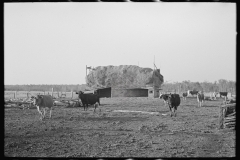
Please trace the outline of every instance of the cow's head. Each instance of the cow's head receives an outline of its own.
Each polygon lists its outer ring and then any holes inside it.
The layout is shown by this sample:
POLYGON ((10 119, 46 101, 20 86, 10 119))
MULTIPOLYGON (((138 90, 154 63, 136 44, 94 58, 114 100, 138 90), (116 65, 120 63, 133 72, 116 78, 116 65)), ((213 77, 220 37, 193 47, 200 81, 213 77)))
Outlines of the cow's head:
POLYGON ((171 93, 167 95, 167 103, 170 105, 172 101, 172 94, 171 93))
POLYGON ((163 98, 163 94, 161 92, 159 96, 160 99, 163 98))
POLYGON ((77 94, 83 94, 85 92, 79 91, 77 92, 75 93, 77 94))
POLYGON ((83 96, 84 92, 80 91, 79 91, 75 93, 78 94, 79 99, 80 98, 82 94, 83 96))
POLYGON ((31 100, 33 100, 33 104, 38 106, 38 105, 42 103, 43 99, 43 95, 37 95, 37 97, 33 96, 32 95, 31 100))

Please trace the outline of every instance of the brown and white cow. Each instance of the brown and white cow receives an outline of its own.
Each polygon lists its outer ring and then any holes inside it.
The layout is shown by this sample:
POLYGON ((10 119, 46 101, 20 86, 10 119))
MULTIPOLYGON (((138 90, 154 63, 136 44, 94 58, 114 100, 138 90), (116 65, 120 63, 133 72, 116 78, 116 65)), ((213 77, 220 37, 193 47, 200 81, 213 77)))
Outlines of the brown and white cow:
POLYGON ((202 107, 203 105, 204 98, 204 94, 202 92, 198 92, 197 95, 198 107, 202 107))
POLYGON ((186 98, 188 95, 188 93, 182 93, 183 99, 184 100, 186 100, 186 98))
POLYGON ((33 104, 37 107, 37 109, 41 116, 40 119, 41 120, 45 118, 45 113, 46 113, 45 109, 48 108, 50 111, 50 119, 51 117, 52 110, 53 104, 53 99, 51 95, 37 95, 37 97, 32 96, 31 99, 33 100, 33 104), (43 113, 42 114, 41 109, 43 109, 43 113))
POLYGON ((173 113, 176 118, 176 112, 177 108, 180 104, 181 101, 180 98, 179 94, 172 94, 168 95, 167 105, 168 103, 169 106, 170 111, 171 111, 170 115, 171 117, 173 113))
POLYGON ((217 98, 216 97, 218 93, 219 92, 213 92, 211 96, 212 96, 212 99, 216 100, 217 98))
POLYGON ((193 95, 197 95, 198 91, 194 90, 188 90, 187 94, 188 93, 189 96, 191 93, 192 97, 193 95))
POLYGON ((168 105, 167 104, 167 102, 169 94, 160 94, 159 97, 159 99, 163 99, 164 102, 164 106, 168 105))
POLYGON ((227 97, 228 92, 220 92, 217 94, 220 94, 220 99, 223 95, 223 97, 227 97))

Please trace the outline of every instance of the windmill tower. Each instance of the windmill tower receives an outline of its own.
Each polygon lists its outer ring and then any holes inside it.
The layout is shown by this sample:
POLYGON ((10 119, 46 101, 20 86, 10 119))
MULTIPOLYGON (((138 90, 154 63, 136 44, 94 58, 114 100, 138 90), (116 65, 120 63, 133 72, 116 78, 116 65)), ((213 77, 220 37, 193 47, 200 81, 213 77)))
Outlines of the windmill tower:
POLYGON ((160 73, 160 69, 158 69, 155 63, 155 57, 154 55, 153 68, 153 72, 152 79, 150 83, 148 83, 148 87, 147 88, 149 89, 148 96, 154 98, 158 98, 159 96, 159 92, 161 85, 163 81, 163 77, 160 73))

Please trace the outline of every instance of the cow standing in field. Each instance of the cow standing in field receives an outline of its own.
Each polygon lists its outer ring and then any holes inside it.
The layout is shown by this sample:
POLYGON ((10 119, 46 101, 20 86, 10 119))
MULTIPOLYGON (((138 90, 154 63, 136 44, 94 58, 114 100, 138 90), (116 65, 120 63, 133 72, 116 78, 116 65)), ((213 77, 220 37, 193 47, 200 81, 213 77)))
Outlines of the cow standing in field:
POLYGON ((169 94, 160 94, 159 99, 163 99, 164 103, 164 106, 168 105, 167 104, 167 102, 169 94))
POLYGON ((220 94, 220 99, 223 95, 223 97, 227 97, 228 92, 220 92, 217 94, 220 94))
POLYGON ((212 93, 212 97, 215 101, 217 98, 216 97, 218 93, 219 92, 214 92, 212 93))
POLYGON ((198 91, 194 90, 193 91, 189 90, 188 90, 187 94, 190 95, 190 93, 193 97, 193 95, 197 95, 198 91))
POLYGON ((171 94, 167 96, 169 97, 168 98, 167 102, 169 106, 170 110, 171 111, 170 116, 172 116, 172 112, 176 118, 176 112, 177 108, 180 104, 181 100, 180 101, 180 96, 177 94, 171 94))
POLYGON ((53 100, 52 96, 48 95, 37 95, 37 97, 32 96, 31 99, 33 100, 33 104, 37 107, 37 109, 41 116, 40 119, 41 120, 45 118, 45 113, 46 113, 45 109, 48 108, 50 111, 50 119, 51 117, 52 110, 53 104, 53 100), (43 113, 42 114, 41 109, 43 109, 43 113))
POLYGON ((182 93, 183 99, 184 100, 186 100, 186 98, 188 94, 189 93, 182 93))
POLYGON ((100 105, 100 99, 98 95, 96 94, 84 94, 84 92, 80 91, 75 93, 79 95, 78 96, 82 103, 85 111, 85 108, 87 111, 88 105, 94 105, 94 113, 95 111, 98 106, 99 105, 100 105), (98 104, 96 104, 97 102, 98 104))
POLYGON ((201 108, 204 100, 204 94, 202 92, 198 92, 200 93, 197 93, 197 97, 198 107, 200 106, 201 108))

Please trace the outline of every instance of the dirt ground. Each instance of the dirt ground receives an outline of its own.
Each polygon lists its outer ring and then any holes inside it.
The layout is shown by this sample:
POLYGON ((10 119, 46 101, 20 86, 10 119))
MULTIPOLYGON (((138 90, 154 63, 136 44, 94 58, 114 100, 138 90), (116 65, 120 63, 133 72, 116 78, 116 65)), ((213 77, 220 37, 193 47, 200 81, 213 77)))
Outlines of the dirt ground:
POLYGON ((92 106, 85 112, 82 107, 68 108, 61 106, 55 106, 52 113, 52 118, 49 120, 49 112, 47 112, 47 118, 42 121, 39 120, 40 116, 36 109, 30 109, 24 110, 17 108, 5 108, 5 125, 4 150, 5 156, 16 157, 235 157, 235 143, 236 139, 235 130, 229 129, 218 130, 218 122, 219 106, 223 100, 211 101, 206 101, 201 108, 197 107, 197 102, 196 98, 189 98, 184 102, 181 98, 181 103, 178 108, 176 117, 170 117, 169 107, 164 106, 163 100, 143 97, 145 98, 100 98, 100 104, 101 112, 98 108, 94 114, 92 106), (146 112, 120 112, 115 110, 144 111, 146 112))

